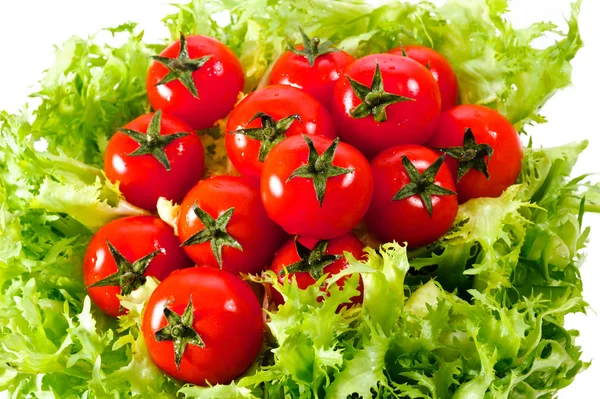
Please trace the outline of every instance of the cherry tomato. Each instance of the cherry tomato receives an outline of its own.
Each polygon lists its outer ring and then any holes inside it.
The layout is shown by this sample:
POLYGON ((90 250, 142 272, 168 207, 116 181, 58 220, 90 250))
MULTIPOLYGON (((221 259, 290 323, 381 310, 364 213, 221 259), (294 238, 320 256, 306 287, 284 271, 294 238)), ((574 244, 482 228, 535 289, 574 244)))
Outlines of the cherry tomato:
POLYGON ((370 230, 381 240, 385 242, 395 241, 401 243, 406 242, 410 248, 420 247, 431 243, 442 237, 452 226, 457 215, 458 203, 453 178, 449 168, 443 161, 443 156, 428 148, 416 145, 404 145, 391 148, 381 153, 371 162, 375 184, 373 199, 365 220, 370 230))
POLYGON ((431 48, 423 46, 413 45, 395 48, 389 51, 390 54, 403 55, 412 59, 427 67, 437 82, 440 90, 441 98, 441 110, 444 111, 456 105, 457 103, 459 91, 457 78, 451 65, 445 57, 431 48))
POLYGON ((227 384, 240 375, 253 363, 261 348, 263 336, 262 310, 251 288, 240 278, 229 273, 211 268, 200 266, 173 273, 158 286, 149 299, 143 317, 142 331, 148 351, 153 361, 165 372, 175 378, 198 385, 227 384))
MULTIPOLYGON (((320 241, 306 237, 300 237, 287 241, 276 253, 270 269, 279 276, 279 280, 282 284, 285 279, 284 266, 287 270, 289 281, 295 276, 299 289, 305 289, 314 284, 324 274, 335 275, 350 265, 344 256, 344 252, 349 252, 357 259, 362 259, 364 245, 354 234, 349 233, 328 241, 320 241)), ((284 299, 278 291, 272 290, 273 299, 278 306, 284 303, 284 299)), ((361 295, 352 298, 352 302, 356 304, 362 302, 362 284, 359 288, 361 295)), ((345 277, 337 281, 338 286, 344 286, 345 277)))
POLYGON ((459 105, 443 113, 440 119, 440 123, 433 137, 429 142, 428 146, 441 149, 448 154, 446 160, 457 181, 456 186, 460 204, 470 199, 482 197, 498 197, 510 186, 516 183, 520 173, 523 154, 522 147, 517 131, 505 117, 495 110, 479 105, 459 105))
POLYGON ((261 177, 261 196, 269 217, 290 234, 312 237, 319 239, 329 239, 340 236, 352 230, 363 217, 367 210, 373 193, 373 179, 369 164, 365 157, 353 147, 345 143, 316 136, 294 136, 284 140, 275 147, 267 159, 261 177))
POLYGON ((173 270, 189 267, 192 263, 181 248, 172 228, 159 218, 152 216, 135 216, 115 220, 102 227, 93 237, 87 249, 83 264, 83 277, 90 297, 98 307, 106 313, 114 317, 123 314, 117 295, 125 295, 140 287, 145 281, 145 276, 153 276, 160 280, 165 279, 173 270))
POLYGON ((231 176, 217 176, 199 182, 187 195, 182 203, 177 223, 180 241, 188 256, 198 264, 219 268, 234 273, 258 273, 269 264, 282 239, 282 231, 274 222, 269 219, 261 202, 257 183, 241 177, 231 176))
POLYGON ((339 80, 334 90, 332 113, 339 134, 342 139, 362 151, 370 159, 387 148, 401 144, 425 144, 431 137, 436 127, 440 113, 440 92, 437 84, 431 73, 423 66, 410 58, 389 54, 374 54, 359 59, 346 70, 347 78, 339 80))
POLYGON ((266 87, 250 94, 237 105, 229 117, 226 129, 228 133, 226 137, 226 146, 228 155, 235 168, 242 174, 249 177, 259 178, 267 155, 273 147, 287 137, 302 134, 324 136, 332 139, 337 136, 333 122, 329 113, 321 104, 308 94, 294 87, 283 85, 275 85, 266 87))
POLYGON ((355 61, 354 57, 343 51, 335 49, 330 41, 322 42, 316 37, 311 39, 301 30, 304 45, 292 47, 281 55, 274 65, 270 75, 269 84, 284 84, 293 86, 303 90, 311 95, 330 111, 335 84, 343 75, 348 66, 355 61))
POLYGON ((127 200, 134 205, 150 210, 155 209, 159 196, 179 202, 196 182, 201 179, 204 171, 204 148, 198 136, 189 125, 158 110, 156 113, 143 115, 129 123, 115 133, 110 140, 105 153, 104 168, 106 175, 111 182, 120 182, 119 188, 127 200))
POLYGON ((240 62, 229 48, 214 38, 200 35, 192 35, 185 38, 182 34, 180 40, 171 44, 157 56, 153 57, 148 74, 146 85, 150 103, 155 110, 161 109, 178 117, 189 124, 195 129, 205 129, 210 127, 218 120, 225 117, 233 108, 244 85, 244 76, 240 62))

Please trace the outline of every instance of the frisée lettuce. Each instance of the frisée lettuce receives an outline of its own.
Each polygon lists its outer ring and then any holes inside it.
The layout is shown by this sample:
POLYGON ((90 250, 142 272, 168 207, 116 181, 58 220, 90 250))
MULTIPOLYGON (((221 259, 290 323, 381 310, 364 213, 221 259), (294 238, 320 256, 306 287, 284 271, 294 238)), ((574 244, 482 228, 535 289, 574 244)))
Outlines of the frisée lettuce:
MULTIPOLYGON (((81 260, 93 232, 114 218, 144 213, 124 200, 117 185, 109 183, 100 169, 106 144, 115 128, 149 110, 144 84, 150 56, 164 46, 145 43, 142 30, 131 22, 87 38, 72 37, 58 50, 56 60, 43 77, 40 91, 32 94, 41 104, 16 116, 0 111, 0 389, 15 398, 351 398, 551 398, 587 366, 575 341, 578 332, 564 328, 565 314, 586 311, 579 272, 589 231, 581 223, 586 212, 600 212, 600 187, 585 176, 570 178, 571 170, 588 143, 574 143, 554 148, 526 148, 520 180, 500 197, 476 199, 461 205, 454 229, 429 247, 411 251, 394 242, 367 249, 367 260, 350 259, 349 277, 343 289, 325 276, 322 282, 331 287, 328 296, 316 287, 301 291, 294 281, 281 285, 271 272, 251 279, 278 289, 287 301, 277 310, 269 309, 265 347, 253 367, 232 384, 207 387, 185 385, 166 376, 150 361, 139 327, 144 304, 158 283, 152 279, 121 301, 128 314, 115 320, 105 316, 89 301, 81 276, 81 260), (348 300, 356 294, 360 279, 364 287, 364 305, 348 308, 348 300)), ((172 35, 199 33, 214 36, 228 45, 240 57, 246 76, 246 92, 258 86, 288 41, 298 41, 298 24, 309 34, 332 39, 338 47, 358 56, 416 42, 433 47, 449 59, 458 75, 461 101, 497 108, 521 131, 529 124, 545 122, 539 109, 554 92, 570 83, 571 60, 582 45, 577 23, 580 1, 573 4, 567 32, 558 32, 552 23, 539 23, 524 29, 514 29, 505 17, 507 0, 450 0, 439 8, 428 2, 413 4, 391 1, 377 7, 360 0, 222 0, 194 0, 176 7, 164 20, 172 35), (531 47, 534 39, 550 32, 560 35, 555 44, 543 49, 531 47)), ((207 133, 218 146, 218 127, 207 133)))

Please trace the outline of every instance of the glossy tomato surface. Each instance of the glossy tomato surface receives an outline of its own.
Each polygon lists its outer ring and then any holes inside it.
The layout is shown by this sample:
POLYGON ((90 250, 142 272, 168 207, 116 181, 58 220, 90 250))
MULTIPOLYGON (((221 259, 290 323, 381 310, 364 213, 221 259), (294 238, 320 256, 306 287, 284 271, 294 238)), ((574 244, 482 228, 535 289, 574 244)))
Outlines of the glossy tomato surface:
MULTIPOLYGON (((420 247, 431 243, 442 237, 452 226, 457 215, 458 203, 456 195, 431 195, 432 213, 430 217, 422 198, 418 195, 413 195, 405 199, 393 200, 397 193, 412 181, 403 164, 403 155, 407 158, 421 174, 433 164, 441 156, 434 151, 425 147, 414 145, 396 146, 383 152, 371 162, 375 184, 375 188, 372 202, 365 219, 370 230, 383 242, 395 241, 399 243, 407 243, 410 248, 420 247)), ((443 162, 432 183, 455 192, 454 179, 447 165, 443 162)))
POLYGON ((283 233, 277 225, 269 219, 261 201, 257 183, 243 177, 231 176, 217 176, 199 182, 187 195, 182 203, 178 219, 178 227, 179 237, 187 254, 198 264, 218 268, 234 273, 257 273, 270 264, 274 253, 281 243, 283 233), (225 218, 228 211, 232 213, 223 230, 211 235, 205 242, 188 245, 184 243, 208 228, 194 210, 195 204, 215 221, 225 218), (228 240, 227 244, 222 245, 222 262, 220 263, 212 243, 224 238, 228 240), (240 244, 235 246, 234 241, 240 244))
MULTIPOLYGON (((456 184, 459 200, 462 203, 474 198, 485 197, 498 197, 511 185, 515 184, 520 174, 523 152, 518 133, 509 121, 497 111, 478 105, 459 105, 443 113, 438 127, 428 146, 438 148, 445 148, 462 146, 464 141, 466 128, 471 130, 477 144, 488 144, 493 150, 492 156, 486 158, 489 179, 480 171, 473 169, 469 170, 456 184)), ((457 176, 458 162, 448 155, 447 162, 453 174, 457 176)))
POLYGON ((228 155, 234 166, 242 175, 259 179, 264 163, 259 160, 259 151, 262 143, 243 134, 230 134, 239 129, 258 128, 262 126, 260 118, 249 122, 259 112, 265 113, 277 121, 292 115, 297 115, 301 121, 294 121, 286 131, 279 141, 283 138, 301 134, 312 135, 317 135, 333 139, 337 136, 331 116, 324 106, 308 94, 297 88, 285 85, 274 85, 263 88, 251 93, 240 102, 232 112, 228 120, 227 127, 226 146, 228 155))
POLYGON ((309 160, 309 148, 306 139, 311 140, 318 154, 322 155, 324 151, 332 146, 333 140, 321 137, 313 137, 293 136, 279 143, 267 158, 261 178, 261 196, 269 217, 290 234, 305 236, 321 239, 328 239, 340 236, 352 230, 363 217, 368 208, 373 191, 373 178, 368 161, 357 149, 340 141, 330 166, 348 170, 350 172, 327 178, 322 203, 320 204, 313 179, 299 176, 290 178, 297 169, 306 166, 309 160))
MULTIPOLYGON (((204 148, 199 138, 190 126, 174 117, 162 112, 160 127, 160 135, 164 136, 182 132, 190 134, 175 140, 163 148, 170 165, 170 171, 151 154, 136 156, 130 155, 140 148, 140 144, 132 138, 121 132, 116 132, 109 141, 105 154, 104 167, 106 175, 111 182, 120 182, 119 188, 127 200, 134 205, 150 210, 155 209, 158 198, 162 196, 175 202, 180 202, 188 191, 192 187, 201 179, 204 171, 204 148)), ((123 127, 146 134, 151 120, 155 114, 144 114, 123 127)))
POLYGON ((397 48, 390 50, 389 53, 399 55, 403 55, 403 49, 408 57, 415 60, 428 68, 438 84, 441 96, 441 107, 442 111, 449 109, 457 104, 459 93, 459 88, 457 79, 454 71, 448 60, 438 52, 431 48, 417 45, 412 45, 397 48))
MULTIPOLYGON (((360 260, 363 256, 363 251, 364 245, 353 233, 348 233, 342 236, 329 240, 326 248, 325 255, 336 255, 341 257, 326 266, 322 270, 322 274, 329 274, 329 276, 333 276, 349 266, 348 262, 344 256, 344 252, 349 252, 355 259, 360 260)), ((312 251, 319 240, 306 237, 297 237, 299 238, 288 240, 277 252, 269 269, 274 272, 279 276, 279 280, 282 284, 285 279, 284 267, 288 267, 302 260, 296 248, 296 240, 312 251)), ((305 289, 316 282, 313 276, 307 271, 302 271, 298 272, 291 272, 287 275, 290 282, 294 276, 300 289, 305 289)), ((279 305, 284 303, 284 299, 278 291, 272 289, 273 300, 279 305)), ((352 298, 352 303, 358 303, 362 302, 362 285, 358 287, 361 295, 352 298)), ((337 282, 338 286, 343 286, 345 279, 344 277, 337 282)))
MULTIPOLYGON (((315 98, 329 110, 331 109, 334 85, 339 79, 344 77, 344 72, 356 59, 344 51, 336 51, 320 55, 315 60, 312 67, 305 56, 296 54, 290 51, 285 51, 275 63, 271 72, 269 80, 269 84, 284 84, 296 87, 306 92, 315 98)), ((301 45, 296 47, 302 51, 305 47, 301 45)))
POLYGON ((263 336, 262 310, 251 288, 238 277, 226 272, 207 267, 195 267, 174 273, 160 284, 150 297, 144 312, 142 330, 149 353, 155 363, 164 371, 171 376, 186 382, 201 385, 227 384, 240 375, 253 363, 261 348, 263 336), (179 367, 175 363, 175 342, 169 339, 158 341, 156 337, 158 332, 169 324, 163 312, 166 307, 181 317, 191 301, 192 316, 190 326, 202 341, 203 347, 190 343, 185 346, 179 367))
POLYGON ((102 227, 93 237, 86 251, 83 264, 83 277, 90 297, 98 307, 111 316, 115 317, 122 313, 120 309, 120 304, 117 294, 121 294, 121 286, 89 287, 93 284, 112 275, 118 271, 115 261, 108 247, 108 241, 131 263, 156 251, 160 251, 150 262, 144 274, 162 280, 175 270, 192 266, 191 261, 180 246, 172 228, 159 218, 152 216, 135 216, 115 220, 102 227))
MULTIPOLYGON (((186 38, 188 51, 190 59, 197 59, 206 56, 210 56, 206 63, 192 73, 192 77, 198 93, 197 99, 179 80, 174 80, 165 84, 158 84, 170 70, 166 66, 157 61, 152 62, 148 73, 146 85, 150 103, 155 110, 161 109, 178 117, 189 124, 195 129, 205 129, 210 127, 218 120, 226 116, 236 103, 238 95, 243 89, 244 77, 241 65, 234 53, 224 44, 213 38, 200 35, 191 35, 186 38)), ((173 59, 177 58, 181 48, 180 41, 176 41, 161 52, 160 56, 173 59)))
POLYGON ((364 102, 356 94, 348 78, 339 80, 334 90, 332 113, 340 138, 361 151, 369 158, 390 147, 402 144, 425 144, 431 137, 436 127, 440 113, 441 103, 440 93, 437 83, 430 72, 421 64, 409 58, 391 54, 374 54, 359 59, 345 71, 348 77, 367 87, 371 87, 378 64, 385 93, 402 96, 408 100, 394 103, 385 107, 386 120, 377 122, 372 114, 362 117, 356 117, 351 114, 364 102))

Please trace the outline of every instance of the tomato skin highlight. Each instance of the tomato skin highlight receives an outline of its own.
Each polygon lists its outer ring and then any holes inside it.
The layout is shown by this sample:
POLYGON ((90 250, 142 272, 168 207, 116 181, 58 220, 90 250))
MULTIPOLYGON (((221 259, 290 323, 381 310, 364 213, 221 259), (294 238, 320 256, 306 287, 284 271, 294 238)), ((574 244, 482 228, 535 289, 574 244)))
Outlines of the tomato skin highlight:
MULTIPOLYGON (((432 195, 433 214, 430 218, 422 199, 417 195, 396 201, 392 200, 396 193, 411 181, 402 163, 402 156, 406 156, 421 174, 441 156, 429 148, 416 145, 404 145, 391 148, 381 153, 371 162, 375 184, 375 188, 372 202, 365 219, 370 230, 383 242, 395 241, 399 243, 407 243, 409 248, 420 247, 431 243, 442 237, 452 226, 457 215, 458 203, 456 195, 440 196, 432 195)), ((448 166, 444 163, 436 175, 434 183, 447 189, 455 191, 454 180, 448 166)))
POLYGON ((398 55, 403 55, 403 50, 406 52, 407 56, 425 66, 429 65, 429 70, 435 79, 439 87, 441 96, 441 110, 444 111, 456 105, 458 100, 459 92, 458 82, 454 71, 448 60, 438 52, 428 47, 416 45, 409 45, 411 46, 398 47, 391 50, 387 53, 398 55))
POLYGON ((142 332, 151 358, 161 369, 174 378, 198 385, 227 384, 240 375, 253 363, 261 348, 263 337, 262 310, 251 288, 236 275, 212 268, 200 266, 176 272, 163 281, 151 295, 143 316, 142 332), (205 348, 190 344, 186 345, 179 371, 174 360, 174 345, 172 341, 158 342, 155 337, 156 332, 168 324, 162 312, 165 306, 181 315, 192 297, 194 319, 193 326, 204 342, 205 348))
MULTIPOLYGON (((204 224, 195 214, 193 208, 194 203, 215 218, 221 215, 231 207, 235 208, 230 221, 227 226, 227 232, 242 245, 242 251, 229 246, 223 246, 222 253, 223 264, 222 269, 235 274, 240 273, 258 273, 270 264, 273 254, 282 241, 283 233, 279 227, 269 219, 261 201, 257 183, 246 178, 235 176, 216 176, 199 182, 186 196, 182 202, 178 219, 178 226, 179 238, 182 243, 196 233, 205 228, 204 224)), ((182 247, 188 255, 197 264, 216 268, 220 267, 209 242, 182 247)))
MULTIPOLYGON (((306 57, 287 51, 286 50, 275 63, 271 72, 269 80, 269 84, 283 84, 292 86, 300 89, 308 93, 325 106, 326 110, 331 110, 332 99, 334 87, 337 81, 344 78, 343 74, 346 69, 355 61, 354 57, 344 51, 337 51, 321 55, 316 58, 313 66, 310 65, 306 57)), ((295 47, 303 51, 304 45, 300 45, 295 47)))
MULTIPOLYGON (((155 209, 158 198, 162 196, 175 202, 181 201, 187 192, 195 183, 201 179, 204 171, 204 149, 200 139, 190 126, 176 118, 163 112, 161 120, 160 130, 161 136, 182 132, 191 133, 186 136, 175 140, 164 148, 167 157, 170 163, 171 170, 167 171, 161 163, 151 155, 131 156, 129 155, 140 147, 138 143, 124 133, 116 132, 109 141, 105 154, 104 167, 107 178, 114 183, 120 181, 119 188, 127 200, 134 205, 149 210, 155 209)), ((138 131, 145 134, 153 114, 145 114, 128 123, 124 128, 138 131)))
MULTIPOLYGON (((226 131, 230 133, 239 129, 256 128, 261 127, 260 119, 247 123, 259 112, 267 113, 277 121, 291 115, 296 114, 300 116, 301 122, 295 120, 286 133, 287 137, 303 134, 310 135, 317 135, 334 139, 337 135, 331 116, 324 106, 308 94, 297 88, 285 85, 273 85, 258 90, 248 95, 234 108, 227 122, 226 131)), ((226 134, 226 147, 228 155, 236 170, 245 176, 259 179, 264 163, 258 160, 259 156, 260 142, 238 133, 239 134, 226 134)))
MULTIPOLYGON (((462 146, 466 128, 470 128, 478 144, 489 144, 495 151, 488 160, 487 167, 490 177, 489 181, 480 171, 471 169, 456 184, 459 202, 463 203, 473 198, 488 197, 498 197, 510 186, 516 183, 520 173, 523 154, 522 146, 518 133, 512 125, 503 115, 496 111, 480 105, 459 105, 443 113, 438 127, 428 146, 438 148, 444 148, 462 146)), ((454 176, 457 175, 458 161, 448 156, 446 160, 454 176)))
MULTIPOLYGON (((162 85, 156 85, 169 71, 165 66, 156 61, 151 63, 147 77, 146 87, 151 105, 155 110, 160 109, 177 117, 188 123, 196 130, 209 128, 217 121, 227 115, 233 108, 237 100, 238 94, 243 90, 244 78, 242 67, 234 53, 224 44, 213 38, 200 35, 189 35, 187 39, 187 46, 190 58, 194 59, 209 55, 210 59, 191 75, 198 90, 198 98, 195 98, 178 79, 162 85)), ((175 41, 159 54, 163 57, 177 58, 180 48, 180 41, 175 41)))
MULTIPOLYGON (((344 256, 344 252, 348 252, 353 255, 355 259, 359 260, 364 257, 363 249, 365 246, 353 233, 349 233, 333 239, 328 242, 327 249, 324 254, 331 255, 341 255, 343 257, 335 261, 323 269, 324 273, 329 273, 330 277, 338 273, 350 265, 344 256)), ((271 265, 270 270, 277 274, 279 282, 283 284, 285 280, 284 267, 288 267, 301 259, 297 252, 294 239, 290 239, 277 251, 271 265)), ((295 277, 299 288, 304 290, 316 282, 309 272, 296 272, 288 274, 288 281, 292 282, 292 277, 295 277)), ((313 249, 318 240, 307 237, 297 237, 298 241, 309 249, 313 249)), ((278 305, 284 304, 284 299, 278 291, 272 289, 271 291, 273 300, 278 305)), ((351 302, 354 304, 362 303, 363 295, 363 288, 361 283, 358 288, 360 295, 353 297, 351 302)), ((346 277, 337 281, 338 286, 343 287, 346 277)))
MULTIPOLYGON (((298 177, 288 180, 294 171, 307 163, 309 152, 307 144, 302 136, 293 136, 284 140, 273 149, 266 161, 261 178, 261 197, 269 217, 282 227, 288 234, 312 237, 319 239, 331 239, 342 235, 352 230, 364 216, 370 203, 373 191, 373 179, 370 166, 366 158, 355 148, 340 141, 332 164, 339 167, 354 169, 354 172, 329 178, 327 181, 323 204, 319 205, 312 179, 298 177)), ((321 154, 332 144, 332 140, 314 135, 311 139, 318 153, 321 154)))
POLYGON ((353 90, 348 79, 340 79, 335 86, 332 115, 341 139, 359 149, 369 160, 385 149, 402 144, 425 144, 431 137, 436 127, 440 113, 441 101, 438 84, 429 71, 416 61, 409 58, 391 54, 374 54, 359 59, 347 69, 346 75, 360 83, 370 87, 377 64, 380 68, 385 92, 403 96, 415 100, 396 103, 386 107, 387 121, 377 122, 371 115, 361 118, 353 118, 350 112, 362 103, 353 90))
MULTIPOLYGON (((172 228, 159 218, 152 216, 133 216, 115 220, 102 227, 93 237, 86 251, 83 263, 83 275, 85 286, 87 287, 117 272, 116 264, 108 249, 107 240, 125 257, 132 262, 157 250, 162 250, 150 263, 143 275, 155 277, 159 280, 164 280, 175 270, 192 266, 192 262, 181 248, 172 228)), ((88 287, 88 294, 95 304, 103 311, 111 316, 116 317, 124 312, 119 312, 120 302, 116 295, 121 293, 121 288, 117 286, 110 286, 106 287, 88 287)))

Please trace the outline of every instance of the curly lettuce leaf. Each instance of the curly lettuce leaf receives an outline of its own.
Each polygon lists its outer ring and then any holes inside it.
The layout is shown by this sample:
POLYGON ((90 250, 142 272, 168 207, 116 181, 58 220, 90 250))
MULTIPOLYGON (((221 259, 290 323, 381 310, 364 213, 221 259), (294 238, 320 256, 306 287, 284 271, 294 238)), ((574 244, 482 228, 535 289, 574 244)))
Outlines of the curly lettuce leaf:
POLYGON ((80 162, 67 156, 60 151, 59 155, 36 151, 31 139, 30 125, 23 122, 22 117, 0 113, 0 159, 3 163, 0 167, 1 186, 0 199, 5 199, 6 203, 21 211, 38 209, 45 212, 67 214, 94 232, 112 220, 124 216, 146 214, 145 210, 135 207, 125 200, 118 189, 118 185, 108 181, 100 169, 80 162))
POLYGON ((42 101, 34 113, 35 118, 31 124, 31 135, 34 140, 44 139, 48 146, 48 151, 54 154, 62 153, 77 160, 98 166, 102 166, 104 150, 115 129, 147 111, 148 105, 145 83, 150 56, 158 49, 143 42, 143 33, 133 24, 124 24, 116 28, 106 30, 88 38, 72 37, 59 48, 54 64, 47 70, 41 84, 41 90, 31 96, 42 101), (123 45, 111 45, 122 41, 123 45))

